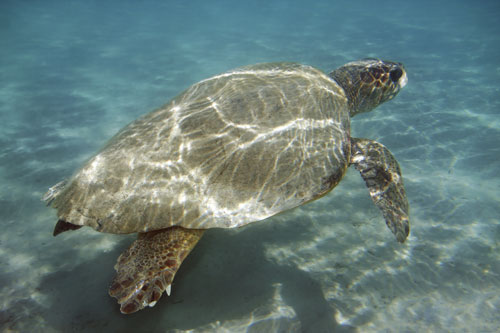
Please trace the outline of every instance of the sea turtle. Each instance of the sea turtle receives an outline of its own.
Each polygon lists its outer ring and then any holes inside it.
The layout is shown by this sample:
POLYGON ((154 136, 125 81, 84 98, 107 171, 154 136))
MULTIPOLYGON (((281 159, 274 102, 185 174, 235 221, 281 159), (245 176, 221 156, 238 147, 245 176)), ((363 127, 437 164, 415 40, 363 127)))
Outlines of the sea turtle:
POLYGON ((119 300, 122 313, 131 313, 155 304, 165 290, 170 295, 173 278, 182 262, 199 240, 205 229, 238 227, 261 220, 321 197, 337 186, 350 164, 359 170, 374 202, 382 211, 387 225, 399 242, 404 242, 409 233, 409 208, 398 163, 386 147, 375 141, 350 137, 350 118, 359 113, 370 111, 378 105, 393 98, 407 82, 406 71, 401 63, 371 59, 364 59, 346 64, 328 74, 309 66, 293 63, 267 63, 242 67, 196 83, 163 107, 141 117, 121 130, 69 180, 55 185, 44 195, 44 200, 57 209, 58 220, 53 235, 87 225, 98 231, 117 234, 138 233, 138 238, 118 259, 115 268, 117 272, 108 293, 119 300))

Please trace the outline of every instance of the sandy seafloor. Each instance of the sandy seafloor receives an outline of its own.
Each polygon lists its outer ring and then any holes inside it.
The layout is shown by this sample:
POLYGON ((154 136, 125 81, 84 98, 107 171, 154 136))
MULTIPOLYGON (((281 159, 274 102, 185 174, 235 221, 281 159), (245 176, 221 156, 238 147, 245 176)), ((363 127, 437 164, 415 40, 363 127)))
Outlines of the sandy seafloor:
POLYGON ((385 1, 380 4, 370 1, 41 1, 0 1, 0 331, 51 332, 89 331, 124 332, 206 331, 245 332, 491 332, 500 330, 500 86, 500 3, 496 1, 385 1), (116 259, 135 237, 102 234, 86 228, 53 238, 52 231, 57 216, 39 200, 48 187, 67 177, 121 127, 144 113, 160 106, 193 83, 237 66, 267 61, 297 61, 328 70, 362 57, 380 57, 405 62, 410 82, 397 98, 373 112, 357 116, 352 122, 352 135, 378 140, 391 149, 402 167, 411 209, 412 233, 405 245, 397 243, 371 200, 360 176, 353 168, 335 190, 318 201, 238 230, 210 230, 181 267, 173 286, 171 298, 164 295, 156 307, 125 317, 107 292, 116 259))

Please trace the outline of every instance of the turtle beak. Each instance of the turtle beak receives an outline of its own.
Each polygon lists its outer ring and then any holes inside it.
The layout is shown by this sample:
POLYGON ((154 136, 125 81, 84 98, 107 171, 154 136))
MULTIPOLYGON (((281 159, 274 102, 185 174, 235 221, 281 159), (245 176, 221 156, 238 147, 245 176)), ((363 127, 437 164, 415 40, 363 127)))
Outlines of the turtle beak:
POLYGON ((403 74, 399 80, 399 88, 402 89, 407 84, 408 80, 406 72, 407 71, 403 71, 403 74))

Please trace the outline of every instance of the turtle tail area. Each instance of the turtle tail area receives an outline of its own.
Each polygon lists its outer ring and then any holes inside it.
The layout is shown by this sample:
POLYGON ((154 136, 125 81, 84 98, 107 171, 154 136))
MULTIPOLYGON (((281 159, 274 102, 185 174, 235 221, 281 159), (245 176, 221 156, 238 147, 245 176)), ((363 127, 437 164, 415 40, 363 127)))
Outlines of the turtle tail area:
POLYGON ((375 204, 382 212, 388 227, 396 237, 399 242, 403 243, 408 236, 410 231, 409 212, 409 206, 399 165, 390 151, 384 146, 378 142, 366 139, 351 138, 351 163, 359 171, 369 190, 372 200, 375 204))
POLYGON ((59 219, 54 228, 53 232, 53 236, 56 236, 61 233, 66 231, 73 230, 77 230, 81 228, 82 226, 73 224, 60 219, 59 219))
POLYGON ((129 314, 140 310, 147 306, 153 307, 166 289, 168 295, 170 295, 172 281, 181 264, 200 239, 204 231, 199 229, 188 229, 180 227, 170 227, 170 228, 144 233, 140 233, 136 241, 119 257, 115 266, 117 273, 109 290, 109 294, 117 299, 122 313, 129 314))

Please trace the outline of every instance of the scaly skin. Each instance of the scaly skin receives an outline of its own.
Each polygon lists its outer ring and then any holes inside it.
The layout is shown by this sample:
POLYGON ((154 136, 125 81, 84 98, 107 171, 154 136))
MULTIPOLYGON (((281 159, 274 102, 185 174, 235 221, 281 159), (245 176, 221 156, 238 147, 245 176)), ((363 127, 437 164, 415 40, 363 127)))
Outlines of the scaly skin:
POLYGON ((121 305, 120 309, 122 313, 129 314, 140 310, 147 306, 154 306, 165 290, 170 294, 171 284, 178 269, 183 261, 200 239, 204 231, 199 229, 188 229, 180 227, 172 227, 164 229, 139 234, 138 239, 119 257, 115 266, 117 273, 109 290, 109 294, 117 299, 121 305))
POLYGON ((365 182, 374 203, 382 212, 388 227, 393 233, 399 242, 403 243, 410 233, 409 206, 404 186, 400 168, 398 163, 390 151, 384 146, 376 141, 358 138, 352 138, 351 163, 360 173, 365 182))

